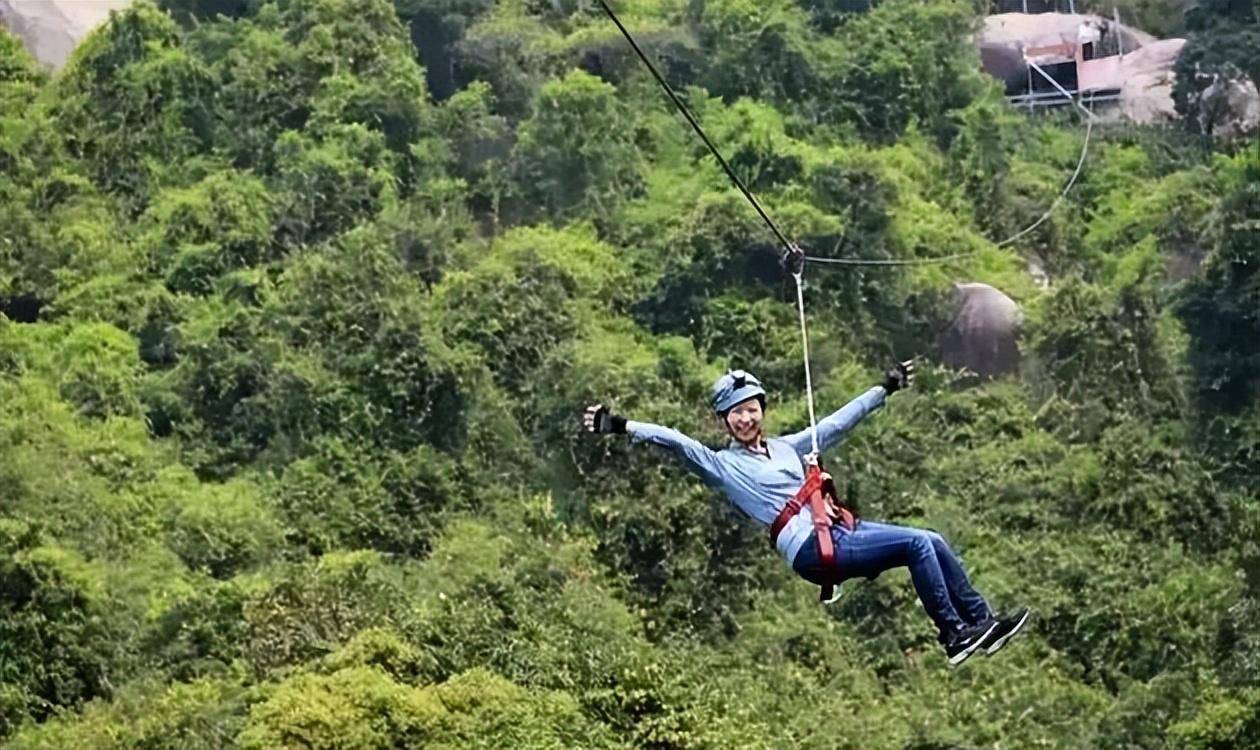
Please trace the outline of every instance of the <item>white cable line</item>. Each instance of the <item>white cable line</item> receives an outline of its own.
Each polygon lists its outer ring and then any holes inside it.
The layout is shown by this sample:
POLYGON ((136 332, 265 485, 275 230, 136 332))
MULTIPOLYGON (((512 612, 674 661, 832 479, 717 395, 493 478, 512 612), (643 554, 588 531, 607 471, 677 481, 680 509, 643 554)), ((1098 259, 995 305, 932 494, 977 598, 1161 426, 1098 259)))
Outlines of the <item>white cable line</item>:
MULTIPOLYGON (((1015 241, 1032 231, 1046 221, 1055 211, 1068 194, 1081 174, 1088 153, 1095 116, 1079 102, 1074 102, 1086 115, 1087 128, 1076 167, 1066 184, 1049 207, 1037 220, 1018 232, 999 242, 995 243, 994 247, 1002 247, 1015 241)), ((970 252, 931 258, 896 259, 829 258, 814 256, 804 256, 807 262, 826 264, 858 266, 900 266, 944 263, 968 258, 978 255, 981 251, 970 252)))
POLYGON ((806 256, 806 260, 814 263, 844 265, 856 265, 889 266, 940 263, 971 257, 979 253, 977 251, 940 257, 909 259, 872 259, 850 258, 829 258, 813 256, 806 256))
POLYGON ((1050 217, 1060 204, 1064 200, 1079 176, 1086 160, 1095 118, 1090 111, 1081 107, 1087 114, 1087 126, 1080 156, 1075 169, 1068 182, 1047 210, 1037 220, 1021 231, 996 244, 995 247, 1001 247, 1014 241, 1030 232, 1050 217))

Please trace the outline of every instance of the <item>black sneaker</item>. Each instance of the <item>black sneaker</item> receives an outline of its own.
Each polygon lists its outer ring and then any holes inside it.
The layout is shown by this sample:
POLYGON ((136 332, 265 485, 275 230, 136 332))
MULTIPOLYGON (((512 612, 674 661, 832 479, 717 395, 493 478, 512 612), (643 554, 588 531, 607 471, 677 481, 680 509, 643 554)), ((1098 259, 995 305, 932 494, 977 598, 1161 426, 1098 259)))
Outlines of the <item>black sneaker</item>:
POLYGON ((1030 612, 1027 608, 1023 608, 1010 615, 1001 617, 991 621, 995 626, 981 645, 985 649, 986 655, 992 655, 996 653, 1012 638, 1020 632, 1030 617, 1030 612))
POLYGON ((974 625, 966 626, 954 632, 943 644, 951 666, 958 666, 975 652, 998 626, 998 620, 993 620, 974 625))

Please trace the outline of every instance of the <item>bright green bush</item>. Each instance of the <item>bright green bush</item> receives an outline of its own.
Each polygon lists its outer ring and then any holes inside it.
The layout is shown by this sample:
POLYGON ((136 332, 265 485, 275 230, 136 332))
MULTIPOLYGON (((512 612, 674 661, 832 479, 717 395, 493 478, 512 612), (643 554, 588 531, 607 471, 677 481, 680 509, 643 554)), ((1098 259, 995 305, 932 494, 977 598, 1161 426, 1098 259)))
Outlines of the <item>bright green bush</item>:
POLYGON ((128 334, 107 324, 92 324, 75 327, 68 333, 54 361, 54 365, 61 376, 61 394, 67 401, 77 405, 81 413, 90 416, 104 417, 113 415, 136 416, 140 410, 136 392, 140 378, 137 342, 128 334))
POLYGON ((45 92, 43 106, 47 107, 69 156, 82 160, 96 183, 132 208, 143 208, 170 172, 179 171, 184 161, 207 152, 212 134, 213 79, 203 62, 183 47, 178 27, 171 19, 146 2, 120 12, 76 50, 65 70, 45 92))
POLYGON ((38 531, 22 521, 0 520, 0 589, 6 593, 0 604, 0 692, 4 696, 3 712, 0 716, 0 736, 10 733, 26 719, 44 719, 63 709, 74 709, 90 699, 110 694, 109 675, 116 634, 109 631, 105 615, 108 604, 107 593, 101 590, 99 575, 75 551, 44 543, 38 531))
POLYGON ((9 747, 24 750, 55 750, 72 747, 90 747, 102 750, 126 750, 140 747, 155 750, 218 750, 235 746, 234 738, 242 723, 248 693, 230 680, 199 680, 165 687, 141 681, 111 703, 95 702, 88 705, 76 721, 64 716, 27 728, 16 736, 9 747))
POLYGON ((395 682, 382 672, 368 668, 349 668, 326 676, 301 675, 284 682, 269 699, 251 710, 250 720, 237 739, 241 748, 391 748, 401 746, 443 746, 476 748, 511 747, 562 748, 578 745, 596 748, 619 746, 608 735, 580 714, 571 698, 562 694, 529 692, 483 669, 469 672, 437 686, 417 688, 395 682))
POLYGON ((1260 697, 1253 688, 1236 695, 1213 695, 1213 700, 1202 706, 1193 718, 1174 724, 1170 729, 1172 741, 1185 748, 1196 750, 1212 750, 1216 748, 1237 748, 1245 750, 1256 747, 1260 742, 1256 739, 1260 726, 1260 697))
POLYGON ((192 569, 222 579, 262 562, 273 555, 282 535, 282 528, 261 500, 258 486, 241 480, 234 480, 221 486, 205 485, 197 492, 188 494, 172 503, 166 523, 166 544, 192 569))
POLYGON ((140 221, 147 229, 144 241, 152 266, 164 269, 168 287, 175 292, 206 294, 212 290, 217 279, 232 269, 256 265, 271 258, 272 220, 272 198, 261 181, 246 173, 223 171, 206 177, 190 188, 168 189, 159 194, 140 221))
POLYGON ((402 571, 386 563, 380 554, 368 551, 331 552, 314 561, 282 565, 274 569, 265 577, 249 581, 242 609, 247 635, 242 647, 244 659, 260 674, 279 667, 297 665, 333 649, 368 627, 377 627, 395 622, 407 607, 402 571))
POLYGON ((275 505, 281 512, 289 542, 317 554, 336 549, 369 549, 419 557, 428 550, 446 518, 482 506, 480 488, 466 484, 450 458, 424 444, 407 453, 364 451, 339 440, 318 443, 314 455, 289 464, 272 489, 275 505))

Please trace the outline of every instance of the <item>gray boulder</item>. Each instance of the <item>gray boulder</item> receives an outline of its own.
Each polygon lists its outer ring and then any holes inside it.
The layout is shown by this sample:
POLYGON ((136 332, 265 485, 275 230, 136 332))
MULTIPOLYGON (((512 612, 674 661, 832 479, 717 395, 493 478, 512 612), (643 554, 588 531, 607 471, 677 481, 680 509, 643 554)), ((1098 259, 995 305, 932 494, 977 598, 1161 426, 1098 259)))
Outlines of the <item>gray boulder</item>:
POLYGON ((965 369, 985 378, 990 378, 1015 371, 1019 366, 1018 331, 1023 316, 1017 304, 1009 297, 994 287, 981 283, 955 283, 954 287, 955 315, 951 323, 941 335, 938 342, 943 363, 952 368, 965 369))
POLYGON ((0 0, 0 23, 23 41, 27 49, 36 60, 49 68, 58 69, 63 66, 79 42, 94 28, 107 19, 111 11, 124 9, 132 4, 133 0, 0 0))

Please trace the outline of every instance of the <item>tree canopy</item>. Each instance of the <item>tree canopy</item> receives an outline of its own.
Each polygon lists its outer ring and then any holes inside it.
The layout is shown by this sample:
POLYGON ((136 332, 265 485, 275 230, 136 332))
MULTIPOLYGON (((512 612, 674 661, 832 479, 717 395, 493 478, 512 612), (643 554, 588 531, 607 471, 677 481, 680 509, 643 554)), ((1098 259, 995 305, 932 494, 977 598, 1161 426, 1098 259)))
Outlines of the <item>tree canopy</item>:
MULTIPOLYGON (((1017 113, 978 72, 975 5, 954 0, 617 2, 614 6, 783 229, 816 254, 889 261, 966 256, 935 265, 812 268, 806 274, 814 385, 824 412, 861 392, 894 357, 922 356, 920 386, 866 422, 826 460, 863 516, 939 529, 961 550, 979 588, 998 604, 1032 606, 1030 632, 998 657, 950 670, 902 572, 848 585, 840 605, 823 610, 750 524, 663 454, 578 434, 580 409, 595 402, 720 443, 705 406, 709 383, 729 367, 748 367, 768 384, 770 429, 791 431, 808 424, 793 289, 778 264, 774 240, 594 5, 507 0, 140 0, 91 34, 61 72, 49 76, 0 30, 0 720, 0 742, 11 748, 980 748, 1260 748, 1260 275, 1260 149, 1216 146, 1196 132, 1100 125, 1078 184, 1046 222, 1015 242, 999 244, 1047 211, 1075 166, 1085 132, 1074 116, 1017 113), (994 284, 1024 309, 1019 373, 987 382, 934 364, 955 281, 994 284)), ((1206 0, 1189 17, 1192 58, 1254 78, 1254 7, 1206 0)))

